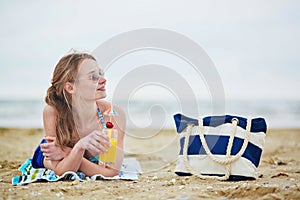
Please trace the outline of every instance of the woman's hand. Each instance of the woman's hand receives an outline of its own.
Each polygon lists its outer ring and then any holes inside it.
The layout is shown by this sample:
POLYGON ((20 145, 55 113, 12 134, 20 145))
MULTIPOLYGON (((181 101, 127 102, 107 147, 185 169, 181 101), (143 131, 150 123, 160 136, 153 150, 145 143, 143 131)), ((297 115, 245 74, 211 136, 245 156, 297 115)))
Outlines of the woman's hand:
POLYGON ((65 147, 62 149, 56 145, 56 137, 51 136, 47 136, 43 139, 47 140, 47 143, 44 143, 40 145, 40 147, 46 160, 50 160, 57 161, 61 160, 68 155, 71 150, 71 148, 65 147))
POLYGON ((82 138, 78 141, 77 145, 80 145, 80 147, 86 150, 92 156, 98 155, 98 154, 102 153, 107 152, 107 150, 110 146, 110 144, 108 136, 102 131, 95 130, 88 135, 82 138))

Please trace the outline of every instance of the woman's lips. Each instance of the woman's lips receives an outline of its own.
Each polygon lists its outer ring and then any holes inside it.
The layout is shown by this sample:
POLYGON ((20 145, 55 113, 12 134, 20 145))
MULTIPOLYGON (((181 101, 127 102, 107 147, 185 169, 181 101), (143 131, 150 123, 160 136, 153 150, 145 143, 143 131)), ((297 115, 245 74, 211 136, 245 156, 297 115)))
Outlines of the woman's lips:
POLYGON ((105 91, 106 90, 105 87, 101 87, 96 90, 100 91, 105 91))

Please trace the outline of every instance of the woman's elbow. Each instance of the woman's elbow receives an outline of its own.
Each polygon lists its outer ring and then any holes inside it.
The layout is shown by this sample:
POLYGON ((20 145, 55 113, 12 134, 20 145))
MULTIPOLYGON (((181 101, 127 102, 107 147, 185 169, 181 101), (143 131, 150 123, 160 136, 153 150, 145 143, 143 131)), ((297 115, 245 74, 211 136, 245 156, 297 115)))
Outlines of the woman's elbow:
POLYGON ((112 170, 111 177, 112 177, 116 176, 120 174, 120 170, 112 170))
POLYGON ((71 168, 67 168, 63 166, 60 166, 59 164, 55 164, 57 165, 53 166, 50 168, 56 175, 61 176, 65 173, 68 172, 73 171, 71 172, 76 172, 76 170, 71 168))
POLYGON ((111 168, 111 169, 105 172, 102 172, 101 174, 106 177, 112 177, 116 176, 120 174, 120 170, 115 169, 111 168))
POLYGON ((61 176, 66 172, 68 171, 64 170, 56 168, 57 169, 53 169, 54 173, 59 176, 61 176))
POLYGON ((56 175, 60 176, 64 174, 65 172, 66 171, 61 169, 63 168, 58 167, 58 162, 56 161, 52 161, 44 159, 44 166, 45 168, 53 171, 56 175))

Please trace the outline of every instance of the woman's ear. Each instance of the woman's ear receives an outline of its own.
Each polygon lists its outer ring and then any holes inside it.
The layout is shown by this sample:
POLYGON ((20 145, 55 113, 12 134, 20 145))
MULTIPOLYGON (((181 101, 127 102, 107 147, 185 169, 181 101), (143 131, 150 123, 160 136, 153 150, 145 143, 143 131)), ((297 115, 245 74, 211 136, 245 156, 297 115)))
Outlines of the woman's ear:
POLYGON ((74 88, 72 83, 68 82, 66 82, 64 86, 64 88, 69 94, 73 94, 74 92, 74 88))

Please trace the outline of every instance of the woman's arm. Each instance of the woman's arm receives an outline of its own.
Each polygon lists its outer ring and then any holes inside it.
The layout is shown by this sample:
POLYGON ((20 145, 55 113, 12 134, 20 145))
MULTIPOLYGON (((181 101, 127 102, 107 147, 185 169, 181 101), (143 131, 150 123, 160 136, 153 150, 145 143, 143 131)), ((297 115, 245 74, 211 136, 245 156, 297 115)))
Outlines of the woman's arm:
POLYGON ((56 141, 56 137, 52 136, 46 136, 44 139, 48 142, 41 144, 40 143, 40 147, 46 160, 57 160, 57 161, 61 160, 69 154, 72 149, 73 148, 68 147, 64 147, 62 148, 58 146, 57 145, 56 141))
MULTIPOLYGON (((61 175, 67 171, 73 171, 75 172, 79 170, 90 176, 97 174, 101 174, 105 176, 114 176, 119 174, 123 160, 123 143, 125 127, 126 124, 124 112, 119 108, 115 108, 119 115, 114 120, 115 128, 118 129, 118 143, 116 164, 114 168, 106 167, 99 165, 97 165, 84 158, 84 154, 86 150, 88 151, 92 149, 95 153, 95 147, 98 152, 105 152, 104 146, 100 145, 100 141, 107 145, 108 143, 107 136, 102 135, 102 132, 96 131, 92 132, 87 136, 80 139, 70 151, 63 159, 59 161, 51 160, 44 159, 44 164, 45 168, 52 169, 57 175, 61 175)), ((51 106, 47 106, 44 110, 43 115, 45 132, 47 136, 51 136, 56 135, 56 131, 55 126, 56 122, 56 114, 55 110, 51 106)))
MULTIPOLYGON (((61 175, 66 171, 77 171, 81 163, 82 158, 84 153, 84 149, 79 145, 75 145, 72 149, 61 161, 44 159, 44 164, 45 168, 52 169, 57 175, 61 175)), ((54 108, 48 105, 44 108, 43 114, 44 130, 47 138, 48 137, 56 137, 56 112, 54 108)), ((48 152, 44 152, 45 155, 48 152)))
POLYGON ((56 161, 48 160, 44 159, 44 162, 45 168, 53 170, 57 175, 61 175, 66 172, 68 171, 72 171, 77 172, 81 164, 82 159, 84 154, 85 149, 83 148, 79 145, 75 145, 67 156, 60 161, 56 161))
MULTIPOLYGON (((112 121, 114 125, 114 128, 118 130, 117 154, 115 165, 112 167, 106 167, 92 163, 86 159, 83 159, 83 161, 79 169, 87 175, 90 176, 97 174, 101 174, 105 176, 114 176, 119 174, 123 162, 124 152, 123 154, 124 140, 124 136, 126 125, 126 119, 124 111, 120 108, 116 106, 114 106, 114 108, 118 114, 119 115, 114 117, 113 116, 112 121)), ((104 102, 105 105, 106 103, 106 109, 110 108, 110 103, 101 101, 102 106, 104 102)), ((106 117, 104 121, 108 121, 110 117, 106 117)))
MULTIPOLYGON (((94 131, 87 136, 79 140, 75 145, 69 152, 69 153, 64 156, 62 160, 51 160, 44 158, 44 164, 45 168, 53 170, 57 175, 61 175, 67 171, 72 171, 77 172, 80 166, 83 159, 85 150, 89 150, 93 152, 102 152, 106 151, 105 147, 100 144, 100 140, 103 144, 108 145, 109 143, 108 138, 102 132, 98 131, 94 131)), ((43 113, 44 127, 46 137, 56 137, 56 112, 54 108, 50 106, 46 106, 43 113)), ((48 152, 43 152, 46 154, 48 152)))
POLYGON ((120 170, 116 169, 113 167, 106 166, 106 167, 102 165, 98 165, 94 163, 91 162, 85 158, 83 158, 81 163, 80 170, 81 171, 86 175, 88 176, 92 176, 98 174, 100 174, 106 177, 111 177, 115 176, 119 174, 120 170))

